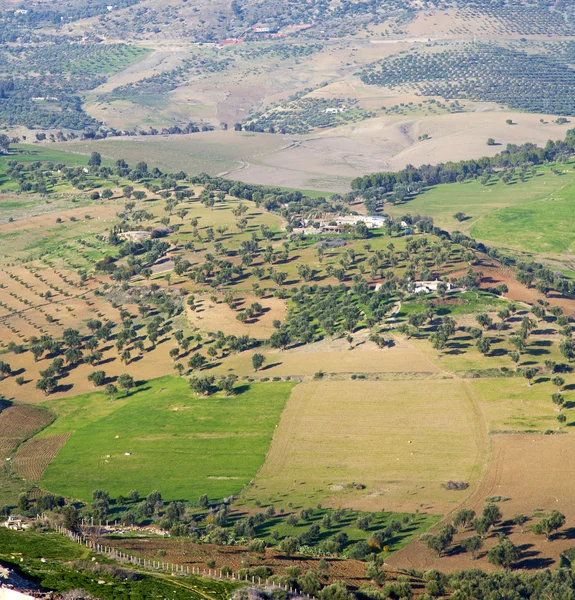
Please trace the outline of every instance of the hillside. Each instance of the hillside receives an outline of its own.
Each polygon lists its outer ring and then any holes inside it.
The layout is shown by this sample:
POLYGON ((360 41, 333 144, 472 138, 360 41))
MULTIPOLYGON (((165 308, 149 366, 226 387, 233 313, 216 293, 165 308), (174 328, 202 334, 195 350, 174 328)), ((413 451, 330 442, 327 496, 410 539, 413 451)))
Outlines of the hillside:
MULTIPOLYGON (((180 0, 125 0, 108 9, 107 2, 63 3, 57 7, 41 2, 7 5, 0 13, 0 31, 11 44, 3 48, 0 89, 8 102, 0 102, 0 121, 24 141, 58 142, 121 136, 116 147, 125 146, 128 156, 136 139, 144 159, 156 163, 160 146, 146 144, 160 134, 168 152, 174 137, 205 132, 191 141, 189 152, 215 157, 200 169, 215 174, 231 171, 243 181, 287 185, 293 172, 297 187, 345 191, 351 178, 376 170, 401 168, 411 163, 421 164, 438 155, 442 160, 481 156, 492 149, 485 147, 488 137, 502 144, 532 141, 541 143, 566 131, 548 132, 551 122, 565 123, 573 112, 573 46, 575 39, 573 8, 566 3, 505 2, 494 9, 490 2, 410 2, 316 2, 298 3, 245 1, 189 4, 180 0), (244 129, 251 134, 237 160, 220 168, 233 129, 244 129), (256 138, 263 132, 278 136, 277 148, 290 148, 275 158, 260 157, 256 138), (509 119, 516 125, 504 127, 509 119)), ((193 160, 185 168, 193 171, 193 160)))
POLYGON ((575 8, 563 0, 306 0, 154 0, 8 0, 0 6, 0 388, 0 513, 0 567, 3 584, 46 598, 249 600, 569 599, 575 594, 573 474, 575 470, 575 127, 575 8))

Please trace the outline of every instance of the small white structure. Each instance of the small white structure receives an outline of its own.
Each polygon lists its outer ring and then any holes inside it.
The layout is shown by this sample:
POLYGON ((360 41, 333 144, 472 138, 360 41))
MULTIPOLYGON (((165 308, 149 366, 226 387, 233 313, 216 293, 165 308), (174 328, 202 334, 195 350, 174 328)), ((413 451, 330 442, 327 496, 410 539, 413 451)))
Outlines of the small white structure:
POLYGON ((352 216, 343 216, 320 219, 307 219, 301 221, 302 226, 293 229, 292 233, 297 234, 310 235, 314 235, 330 233, 333 234, 344 233, 347 228, 353 228, 359 223, 364 223, 368 229, 374 229, 382 227, 385 223, 388 217, 382 216, 350 215, 352 216))
POLYGON ((342 226, 348 225, 354 227, 360 222, 365 224, 368 229, 373 229, 381 227, 385 224, 387 217, 383 216, 371 216, 357 215, 348 216, 338 217, 329 222, 335 221, 336 224, 342 226))
POLYGON ((136 242, 151 238, 151 233, 147 231, 129 231, 127 232, 122 232, 118 234, 120 237, 129 241, 136 242))
POLYGON ((453 286, 450 283, 439 280, 433 281, 418 281, 414 282, 414 293, 418 294, 420 293, 427 294, 436 293, 440 284, 446 285, 447 291, 451 291, 453 286))
POLYGON ((325 114, 339 114, 347 112, 350 108, 342 107, 330 107, 325 109, 325 114))
POLYGON ((29 528, 31 523, 26 522, 22 519, 11 516, 9 516, 7 520, 3 524, 3 526, 16 531, 21 531, 29 528))

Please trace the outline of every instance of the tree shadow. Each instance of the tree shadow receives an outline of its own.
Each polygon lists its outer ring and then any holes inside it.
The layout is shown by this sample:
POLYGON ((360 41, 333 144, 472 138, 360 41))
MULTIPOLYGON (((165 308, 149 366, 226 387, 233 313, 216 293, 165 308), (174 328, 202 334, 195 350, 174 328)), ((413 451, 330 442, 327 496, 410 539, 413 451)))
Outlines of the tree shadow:
POLYGON ((58 384, 54 389, 54 393, 64 393, 69 391, 73 388, 73 384, 58 384))
POLYGON ((0 397, 0 412, 10 407, 14 404, 11 400, 9 400, 4 397, 0 397))
POLYGON ((278 361, 278 362, 271 363, 260 368, 260 371, 265 371, 281 365, 282 363, 278 361))

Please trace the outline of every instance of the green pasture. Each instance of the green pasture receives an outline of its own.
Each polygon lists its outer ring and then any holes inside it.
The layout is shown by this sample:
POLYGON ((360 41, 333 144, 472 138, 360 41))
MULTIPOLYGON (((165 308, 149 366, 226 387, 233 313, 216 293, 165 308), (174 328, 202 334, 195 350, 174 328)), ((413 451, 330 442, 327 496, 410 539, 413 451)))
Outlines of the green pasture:
MULTIPOLYGON (((503 209, 527 205, 531 203, 550 198, 572 197, 571 184, 575 183, 575 174, 572 163, 561 165, 553 165, 538 167, 535 175, 527 174, 524 183, 516 175, 511 183, 506 184, 494 175, 486 186, 478 180, 467 181, 460 183, 439 185, 394 207, 388 207, 388 212, 397 217, 407 214, 420 214, 433 217, 437 225, 452 230, 471 232, 475 237, 489 241, 507 240, 507 231, 496 232, 498 240, 483 236, 483 221, 489 223, 489 219, 503 209), (463 212, 467 218, 460 223, 453 216, 458 212, 463 212), (560 171, 559 175, 552 173, 551 168, 556 168, 560 171)), ((485 230, 486 235, 493 235, 493 230, 485 230)))
MULTIPOLYGON (((529 386, 523 377, 491 379, 485 378, 474 380, 469 383, 473 389, 480 397, 486 418, 491 431, 502 431, 521 432, 557 430, 558 424, 556 417, 558 413, 551 399, 551 395, 556 391, 548 375, 542 374, 534 379, 533 385, 529 386)), ((567 402, 563 411, 567 418, 567 428, 575 425, 575 412, 571 409, 575 405, 573 393, 570 389, 564 393, 567 402)))
POLYGON ((256 384, 237 388, 238 394, 228 398, 218 395, 205 398, 193 395, 185 379, 167 376, 140 385, 130 396, 111 401, 102 391, 73 398, 50 401, 46 403, 58 416, 54 424, 42 432, 41 437, 68 432, 72 435, 46 470, 41 482, 44 489, 88 501, 94 489, 105 489, 114 497, 136 488, 144 495, 156 489, 161 491, 165 500, 195 500, 203 493, 216 500, 235 494, 255 475, 264 460, 277 422, 294 384, 290 383, 256 384))
POLYGON ((100 46, 96 52, 92 51, 83 56, 75 56, 64 66, 64 70, 73 74, 94 75, 110 74, 118 72, 122 70, 131 64, 143 58, 152 52, 151 49, 125 45, 110 45, 106 46, 100 46))
POLYGON ((518 206, 510 207, 495 211, 477 222, 471 229, 471 235, 478 239, 494 242, 502 245, 536 253, 550 253, 555 254, 572 253, 575 249, 575 184, 570 184, 558 193, 556 198, 551 198, 518 206))

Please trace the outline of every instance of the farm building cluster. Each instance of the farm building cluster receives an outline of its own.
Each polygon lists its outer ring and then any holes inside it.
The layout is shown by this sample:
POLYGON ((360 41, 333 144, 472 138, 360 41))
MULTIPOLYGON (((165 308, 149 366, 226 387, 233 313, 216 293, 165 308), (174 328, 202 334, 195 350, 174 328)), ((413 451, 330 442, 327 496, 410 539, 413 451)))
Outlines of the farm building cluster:
POLYGON ((297 226, 292 229, 293 234, 313 235, 326 234, 339 234, 348 232, 354 228, 361 222, 369 229, 376 229, 382 227, 388 218, 384 216, 375 216, 353 215, 350 216, 340 216, 321 219, 302 219, 297 226))

